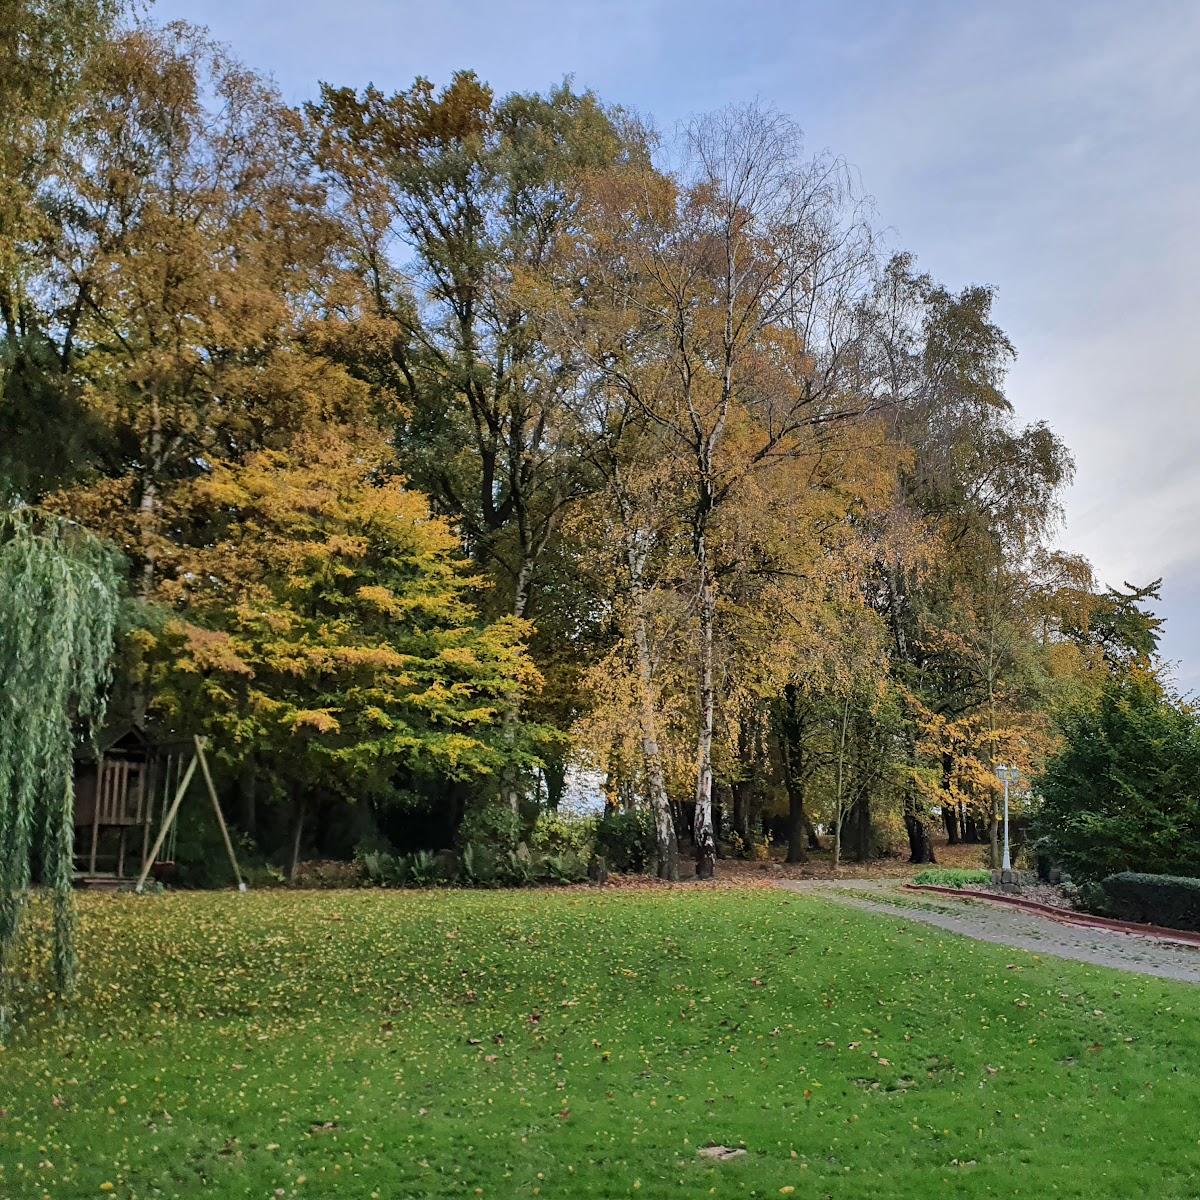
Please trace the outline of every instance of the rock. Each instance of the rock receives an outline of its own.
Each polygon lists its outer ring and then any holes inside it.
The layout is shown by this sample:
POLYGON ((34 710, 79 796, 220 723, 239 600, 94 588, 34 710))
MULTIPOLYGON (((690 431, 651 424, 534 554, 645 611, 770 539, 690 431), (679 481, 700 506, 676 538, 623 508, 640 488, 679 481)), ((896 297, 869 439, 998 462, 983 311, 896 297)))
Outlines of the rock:
POLYGON ((602 884, 607 882, 608 878, 608 871, 605 859, 601 856, 597 855, 593 855, 589 863, 588 870, 588 877, 593 883, 602 884))
POLYGON ((733 1148, 722 1145, 709 1145, 698 1149, 698 1156, 720 1162, 730 1161, 748 1155, 745 1148, 733 1148))

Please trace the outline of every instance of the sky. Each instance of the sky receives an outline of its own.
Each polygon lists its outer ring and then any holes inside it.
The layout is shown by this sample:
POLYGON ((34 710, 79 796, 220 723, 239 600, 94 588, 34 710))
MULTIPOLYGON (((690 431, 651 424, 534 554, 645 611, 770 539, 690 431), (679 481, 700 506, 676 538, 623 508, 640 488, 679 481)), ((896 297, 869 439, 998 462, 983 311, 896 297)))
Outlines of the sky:
POLYGON ((423 0, 158 0, 152 16, 204 24, 248 65, 273 76, 289 101, 312 97, 319 81, 396 90, 422 75, 442 84, 455 69, 471 68, 499 92, 541 90, 565 77, 652 118, 660 129, 729 103, 758 100, 794 117, 813 150, 830 149, 855 167, 892 245, 916 253, 920 266, 951 287, 983 282, 997 288, 996 317, 1019 349, 1007 390, 1021 421, 1047 420, 1074 452, 1076 473, 1058 543, 1090 558, 1105 584, 1164 579, 1165 655, 1184 691, 1200 690, 1200 181, 1200 3, 1191 0, 781 0, 423 0))

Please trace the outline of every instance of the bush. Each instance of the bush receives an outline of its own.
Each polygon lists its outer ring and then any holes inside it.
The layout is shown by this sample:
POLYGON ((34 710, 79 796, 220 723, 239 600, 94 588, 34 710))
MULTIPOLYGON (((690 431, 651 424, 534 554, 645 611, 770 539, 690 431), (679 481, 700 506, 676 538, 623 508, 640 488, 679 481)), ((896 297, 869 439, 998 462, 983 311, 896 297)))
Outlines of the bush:
POLYGON ((489 847, 499 852, 514 851, 523 839, 525 828, 522 817, 503 804, 495 802, 474 807, 468 811, 460 824, 457 837, 460 846, 471 844, 489 847))
POLYGON ((565 885, 584 881, 587 877, 587 858, 570 850, 557 854, 546 854, 542 856, 539 866, 539 877, 544 883, 565 885))
POLYGON ((358 864, 362 882, 370 886, 423 888, 435 886, 448 880, 448 874, 439 858, 426 850, 404 855, 394 855, 379 851, 373 851, 362 855, 358 864))
POLYGON ((466 842, 458 853, 444 851, 434 854, 424 850, 400 855, 378 850, 361 852, 355 862, 314 862, 302 864, 298 887, 356 887, 427 888, 451 884, 473 887, 509 886, 518 887, 539 884, 567 884, 581 882, 587 878, 587 855, 569 848, 556 851, 531 851, 527 844, 519 841, 511 848, 493 842, 466 842))
POLYGON ((464 844, 459 857, 461 882, 466 886, 487 887, 496 884, 498 876, 498 866, 496 853, 489 847, 475 843, 464 844))
POLYGON ((607 812, 596 824, 595 853, 604 858, 609 869, 624 873, 645 873, 657 857, 657 846, 652 816, 647 810, 633 809, 607 812))
POLYGON ((571 816, 544 809, 538 816, 529 840, 530 850, 558 855, 570 853, 586 859, 590 857, 596 841, 597 822, 595 817, 585 816, 571 816))
POLYGON ((960 888, 991 884, 991 871, 984 870, 941 868, 926 868, 913 877, 913 883, 920 885, 960 888))
POLYGON ((1097 702, 1071 715, 1065 724, 1066 745, 1048 764, 1036 787, 1044 802, 1034 824, 1043 851, 1078 883, 1093 882, 1134 869, 1151 874, 1200 877, 1200 723, 1189 709, 1171 701, 1152 675, 1138 672, 1109 681, 1097 702))
POLYGON ((1108 913, 1120 919, 1200 932, 1200 879, 1187 877, 1159 875, 1131 872, 1122 872, 1105 878, 1101 883, 1108 913))
POLYGON ((242 868, 243 879, 249 889, 256 890, 285 886, 287 882, 287 877, 281 869, 269 863, 261 865, 254 864, 242 868))

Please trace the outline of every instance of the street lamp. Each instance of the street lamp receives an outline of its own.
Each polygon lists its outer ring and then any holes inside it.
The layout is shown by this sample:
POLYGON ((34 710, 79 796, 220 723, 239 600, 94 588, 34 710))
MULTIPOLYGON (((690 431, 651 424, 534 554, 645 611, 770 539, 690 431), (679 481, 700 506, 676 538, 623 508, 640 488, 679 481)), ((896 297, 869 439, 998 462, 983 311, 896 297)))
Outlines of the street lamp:
POLYGON ((997 775, 1004 784, 1004 831, 1002 869, 1007 872, 1011 870, 1010 846, 1009 837, 1009 794, 1010 782, 1016 782, 1019 777, 1019 771, 1015 767, 999 764, 995 769, 997 775))

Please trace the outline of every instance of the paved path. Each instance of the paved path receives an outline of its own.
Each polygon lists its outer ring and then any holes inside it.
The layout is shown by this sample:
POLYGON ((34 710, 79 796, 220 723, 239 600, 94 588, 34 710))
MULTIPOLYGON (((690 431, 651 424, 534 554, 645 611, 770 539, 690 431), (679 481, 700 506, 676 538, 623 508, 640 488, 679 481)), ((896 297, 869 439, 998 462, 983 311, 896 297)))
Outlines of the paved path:
POLYGON ((1200 950, 1161 942, 1141 936, 1069 924, 984 901, 968 901, 927 893, 904 893, 889 881, 780 880, 777 886, 800 894, 817 895, 872 912, 919 922, 984 941, 1133 972, 1200 984, 1200 950))

